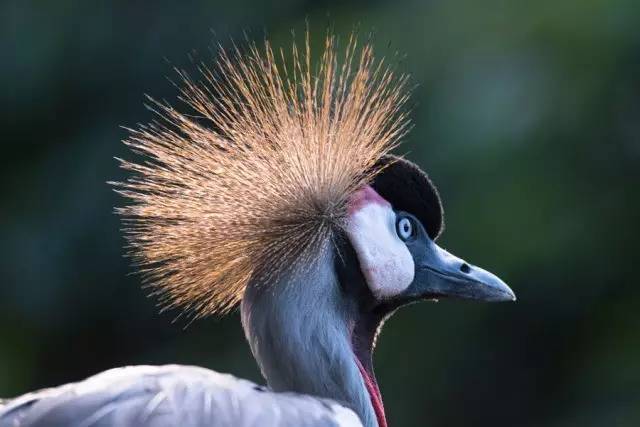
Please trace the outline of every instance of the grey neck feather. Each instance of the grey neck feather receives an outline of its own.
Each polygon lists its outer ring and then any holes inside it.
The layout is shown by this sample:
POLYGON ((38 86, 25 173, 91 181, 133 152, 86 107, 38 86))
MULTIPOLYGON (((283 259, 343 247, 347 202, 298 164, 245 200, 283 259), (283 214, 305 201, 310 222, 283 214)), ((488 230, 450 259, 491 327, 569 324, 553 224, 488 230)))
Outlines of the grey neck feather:
POLYGON ((355 316, 356 306, 344 297, 334 267, 333 254, 328 250, 318 260, 318 266, 305 273, 291 274, 268 286, 259 286, 254 283, 248 286, 241 305, 242 324, 253 354, 269 386, 276 392, 291 391, 333 399, 354 410, 360 417, 365 427, 378 427, 377 419, 362 377, 356 364, 350 335, 355 316))

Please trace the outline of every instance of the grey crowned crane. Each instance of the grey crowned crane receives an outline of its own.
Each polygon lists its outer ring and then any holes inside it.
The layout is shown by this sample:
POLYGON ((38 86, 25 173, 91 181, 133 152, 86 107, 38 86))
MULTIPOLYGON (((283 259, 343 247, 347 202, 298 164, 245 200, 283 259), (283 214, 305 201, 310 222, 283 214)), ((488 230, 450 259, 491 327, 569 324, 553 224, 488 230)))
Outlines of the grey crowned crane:
POLYGON ((214 68, 201 68, 202 78, 196 82, 182 72, 181 99, 190 111, 182 112, 165 103, 150 101, 158 119, 132 130, 125 143, 145 159, 140 162, 120 161, 133 177, 114 186, 131 203, 117 210, 123 217, 131 255, 164 305, 182 309, 196 317, 227 313, 239 304, 242 324, 249 345, 269 388, 202 368, 183 366, 142 366, 113 369, 79 382, 27 394, 0 404, 0 427, 35 426, 348 426, 387 427, 382 399, 373 371, 372 352, 383 322, 399 307, 417 301, 449 297, 489 301, 514 301, 514 293, 497 277, 450 254, 435 243, 443 227, 443 212, 438 192, 426 174, 415 164, 390 154, 409 127, 403 108, 407 98, 406 79, 374 59, 370 45, 360 46, 354 36, 340 55, 333 36, 328 36, 319 67, 311 67, 309 37, 301 50, 294 44, 289 59, 266 42, 263 48, 251 44, 246 51, 221 52, 214 68))

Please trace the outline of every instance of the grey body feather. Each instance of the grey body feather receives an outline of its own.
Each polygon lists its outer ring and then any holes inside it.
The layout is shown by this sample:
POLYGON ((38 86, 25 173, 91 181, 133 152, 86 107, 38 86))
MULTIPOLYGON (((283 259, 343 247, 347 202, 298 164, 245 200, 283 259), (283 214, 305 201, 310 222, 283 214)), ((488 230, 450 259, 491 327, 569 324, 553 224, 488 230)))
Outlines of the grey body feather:
POLYGON ((199 367, 168 365, 164 366, 139 366, 111 369, 80 382, 30 393, 12 400, 0 402, 0 427, 127 427, 131 426, 150 427, 178 426, 183 427, 247 427, 251 426, 314 427, 362 427, 355 413, 332 401, 293 393, 276 393, 247 381, 199 367))

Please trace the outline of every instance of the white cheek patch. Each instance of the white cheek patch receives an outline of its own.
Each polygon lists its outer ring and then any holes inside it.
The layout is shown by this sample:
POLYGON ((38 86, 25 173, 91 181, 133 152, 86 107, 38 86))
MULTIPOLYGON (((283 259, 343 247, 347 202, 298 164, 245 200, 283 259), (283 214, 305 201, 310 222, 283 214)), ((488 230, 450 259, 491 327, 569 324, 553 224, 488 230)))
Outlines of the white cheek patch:
POLYGON ((413 259, 404 242, 396 234, 396 216, 390 205, 370 187, 366 187, 354 196, 356 203, 352 206, 346 231, 349 238, 354 248, 363 274, 371 291, 376 298, 382 299, 392 297, 407 289, 414 279, 415 267, 413 259))

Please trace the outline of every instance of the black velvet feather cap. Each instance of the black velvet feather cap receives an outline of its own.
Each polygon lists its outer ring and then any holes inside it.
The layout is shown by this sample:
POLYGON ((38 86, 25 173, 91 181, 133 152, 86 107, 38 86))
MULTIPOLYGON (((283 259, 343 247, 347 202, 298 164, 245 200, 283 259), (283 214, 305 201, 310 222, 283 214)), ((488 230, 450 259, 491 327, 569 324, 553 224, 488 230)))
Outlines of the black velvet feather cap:
POLYGON ((432 240, 436 240, 444 229, 443 207, 437 189, 428 176, 418 165, 403 158, 393 155, 386 155, 379 161, 384 168, 375 178, 372 187, 396 209, 405 211, 417 217, 421 222, 432 240))

